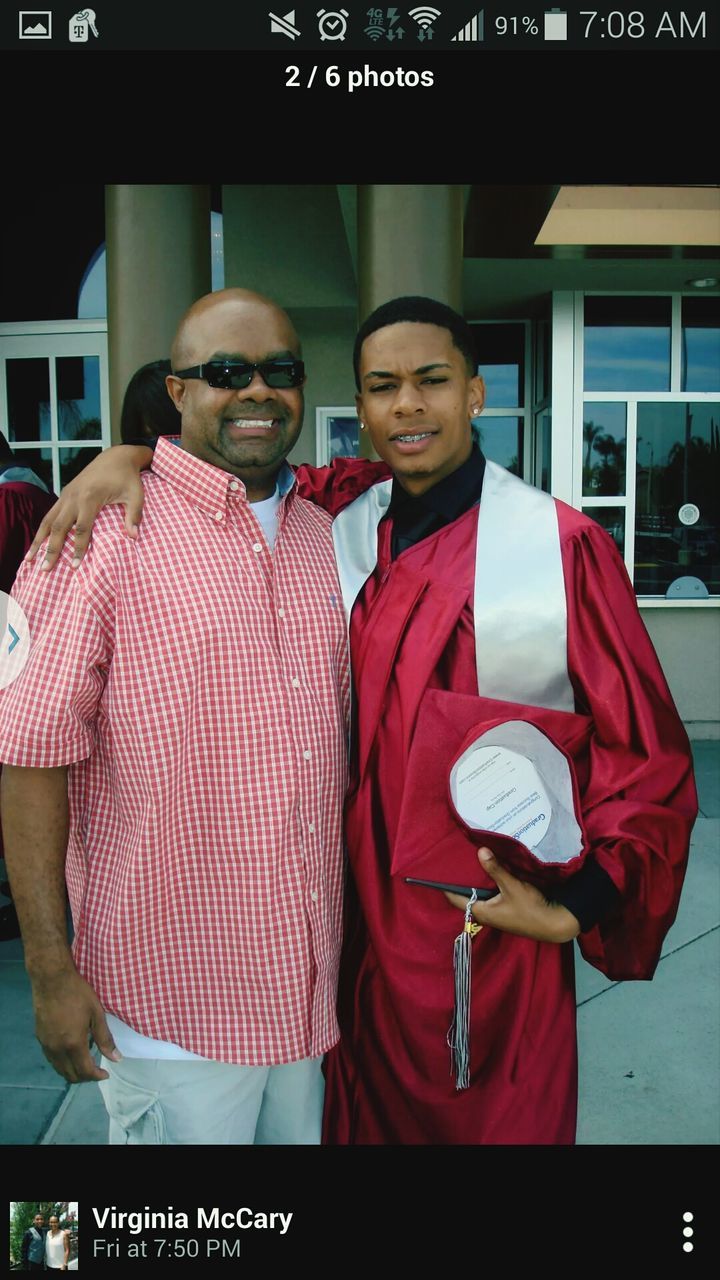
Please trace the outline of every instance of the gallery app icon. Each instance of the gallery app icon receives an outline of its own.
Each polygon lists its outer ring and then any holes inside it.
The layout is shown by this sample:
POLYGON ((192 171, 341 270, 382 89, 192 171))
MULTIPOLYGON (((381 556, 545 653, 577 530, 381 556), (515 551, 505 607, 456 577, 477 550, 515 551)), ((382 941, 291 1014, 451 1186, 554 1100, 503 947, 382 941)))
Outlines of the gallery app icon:
POLYGON ((52 11, 19 11, 19 39, 52 39, 52 11))

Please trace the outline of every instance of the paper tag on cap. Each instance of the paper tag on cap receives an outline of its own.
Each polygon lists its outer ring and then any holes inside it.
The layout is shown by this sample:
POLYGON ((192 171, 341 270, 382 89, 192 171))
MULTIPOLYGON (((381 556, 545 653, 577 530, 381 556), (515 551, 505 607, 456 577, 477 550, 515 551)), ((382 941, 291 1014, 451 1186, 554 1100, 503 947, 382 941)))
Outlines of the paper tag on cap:
POLYGON ((547 833, 552 814, 552 806, 537 769, 527 757, 502 746, 485 746, 469 751, 453 770, 451 781, 452 798, 459 815, 470 827, 501 833, 515 838, 532 850, 547 833))

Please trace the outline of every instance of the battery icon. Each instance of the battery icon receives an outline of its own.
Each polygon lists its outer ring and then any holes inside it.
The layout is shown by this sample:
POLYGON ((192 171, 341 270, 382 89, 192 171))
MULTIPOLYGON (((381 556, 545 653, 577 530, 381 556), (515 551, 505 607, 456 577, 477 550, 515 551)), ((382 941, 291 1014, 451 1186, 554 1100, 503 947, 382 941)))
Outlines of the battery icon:
POLYGON ((544 13, 544 38, 546 41, 553 40, 567 40, 567 13, 558 9, 553 9, 544 13))

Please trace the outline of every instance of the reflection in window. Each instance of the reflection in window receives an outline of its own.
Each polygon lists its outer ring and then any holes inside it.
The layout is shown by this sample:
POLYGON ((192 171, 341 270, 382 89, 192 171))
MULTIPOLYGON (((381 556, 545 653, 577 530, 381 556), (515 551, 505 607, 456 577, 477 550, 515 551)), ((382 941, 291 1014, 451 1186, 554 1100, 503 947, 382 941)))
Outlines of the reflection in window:
POLYGON ((584 341, 585 358, 584 383, 585 391, 668 391, 670 387, 670 357, 671 303, 669 298, 647 297, 586 297, 584 341))
POLYGON ((509 408, 522 407, 524 403, 525 329, 523 324, 477 324, 472 326, 476 344, 478 373, 484 378, 486 389, 486 408, 509 408))
POLYGON ((328 460, 330 461, 337 456, 350 457, 357 457, 359 450, 359 422, 357 417, 354 413, 352 416, 332 416, 327 419, 329 449, 328 460))
POLYGON ((682 391, 692 391, 711 392, 720 390, 720 297, 683 297, 682 302, 682 391))
POLYGON ((621 555, 624 557, 625 539, 625 509, 621 507, 583 508, 585 514, 602 526, 613 538, 621 555))
POLYGON ((706 403, 656 404, 640 403, 638 409, 635 564, 635 583, 637 594, 664 594, 671 583, 680 576, 695 576, 705 583, 711 595, 720 593, 720 523, 717 507, 717 494, 720 487, 720 405, 706 403), (680 510, 689 504, 697 508, 697 519, 693 511, 691 524, 684 524, 679 517, 680 510))
POLYGON ((64 487, 86 466, 99 454, 102 450, 86 447, 78 448, 64 447, 59 450, 60 476, 60 486, 64 487))
POLYGON ((99 373, 99 360, 97 356, 58 357, 56 363, 59 439, 72 441, 95 439, 99 440, 101 435, 101 419, 99 373))
POLYGON ((626 438, 626 405, 622 403, 610 403, 606 404, 586 402, 583 409, 583 496, 625 495, 626 438))
POLYGON ((504 467, 516 475, 520 475, 523 446, 522 420, 516 417, 494 416, 484 416, 473 420, 481 449, 485 457, 504 467))
POLYGON ((50 440, 50 390, 49 363, 46 358, 17 359, 6 360, 6 372, 8 415, 8 439, 11 444, 16 441, 50 440))

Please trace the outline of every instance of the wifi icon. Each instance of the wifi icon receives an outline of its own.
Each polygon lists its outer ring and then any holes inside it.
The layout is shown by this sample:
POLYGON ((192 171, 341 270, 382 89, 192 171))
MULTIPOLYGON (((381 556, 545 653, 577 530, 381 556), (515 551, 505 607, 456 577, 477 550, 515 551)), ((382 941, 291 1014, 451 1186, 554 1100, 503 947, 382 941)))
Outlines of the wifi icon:
POLYGON ((409 16, 413 18, 422 29, 430 27, 437 19, 442 12, 430 6, 419 6, 409 11, 409 16))

